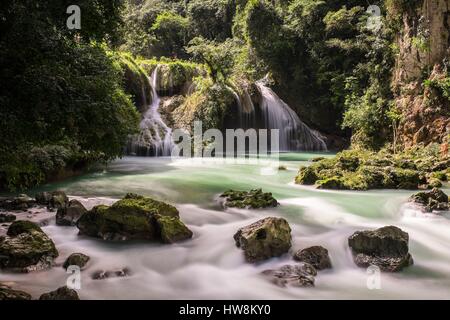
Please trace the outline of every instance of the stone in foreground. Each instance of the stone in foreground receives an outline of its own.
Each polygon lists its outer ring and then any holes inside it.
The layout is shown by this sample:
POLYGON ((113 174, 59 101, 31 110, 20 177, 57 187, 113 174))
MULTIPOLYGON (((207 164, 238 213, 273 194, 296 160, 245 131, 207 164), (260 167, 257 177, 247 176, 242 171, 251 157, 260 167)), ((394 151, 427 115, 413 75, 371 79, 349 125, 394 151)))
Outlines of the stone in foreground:
POLYGON ((267 270, 263 271, 263 275, 270 277, 271 282, 281 287, 291 286, 298 287, 313 287, 315 282, 315 277, 317 273, 316 269, 311 265, 307 263, 303 263, 296 265, 286 265, 277 270, 267 270))
POLYGON ((16 216, 13 214, 4 213, 0 213, 0 223, 8 223, 12 222, 16 220, 16 216))
POLYGON ((411 196, 410 201, 419 205, 427 212, 440 211, 444 211, 449 210, 449 199, 447 195, 440 189, 435 188, 428 192, 420 192, 415 194, 411 196))
POLYGON ((70 266, 77 266, 81 269, 83 269, 86 265, 90 259, 90 257, 81 253, 73 253, 67 258, 63 265, 63 268, 67 269, 70 266))
POLYGON ((56 215, 56 224, 60 226, 75 226, 78 220, 83 214, 87 212, 86 208, 77 200, 71 200, 68 204, 67 206, 59 208, 56 215))
POLYGON ((237 247, 243 249, 245 257, 248 262, 256 262, 279 256, 287 252, 291 246, 291 229, 288 223, 285 219, 272 217, 269 217, 258 221, 248 226, 242 228, 233 236, 237 247))
POLYGON ((408 248, 409 234, 394 226, 388 226, 372 231, 359 231, 354 233, 348 240, 349 245, 352 250, 355 264, 361 267, 366 268, 372 265, 378 266, 382 271, 389 272, 397 272, 413 264, 413 260, 408 248))
POLYGON ((278 202, 272 195, 272 193, 265 193, 260 189, 255 189, 248 192, 246 191, 240 191, 230 190, 222 194, 220 197, 225 199, 224 204, 225 207, 230 207, 254 209, 266 208, 270 207, 274 207, 278 206, 278 202))
POLYGON ((322 270, 332 268, 332 266, 328 251, 326 248, 319 246, 314 246, 301 250, 297 251, 294 255, 294 260, 302 262, 308 263, 318 270, 322 270))
POLYGON ((15 221, 8 229, 7 236, 0 238, 0 268, 17 269, 22 272, 28 272, 46 269, 52 266, 54 259, 59 255, 53 242, 41 229, 38 225, 28 221, 15 221))
POLYGON ((77 225, 81 235, 85 235, 113 241, 142 240, 158 241, 169 243, 185 240, 192 237, 192 232, 180 221, 178 210, 173 206, 150 198, 132 194, 128 194, 125 198, 115 203, 111 206, 98 206, 87 212, 78 220, 77 225))
POLYGON ((76 291, 67 287, 68 286, 63 286, 65 287, 58 288, 57 290, 47 293, 42 294, 39 299, 40 300, 80 300, 78 295, 76 291))
POLYGON ((31 295, 25 292, 17 290, 14 290, 8 287, 4 287, 0 286, 0 301, 17 300, 31 300, 31 295))

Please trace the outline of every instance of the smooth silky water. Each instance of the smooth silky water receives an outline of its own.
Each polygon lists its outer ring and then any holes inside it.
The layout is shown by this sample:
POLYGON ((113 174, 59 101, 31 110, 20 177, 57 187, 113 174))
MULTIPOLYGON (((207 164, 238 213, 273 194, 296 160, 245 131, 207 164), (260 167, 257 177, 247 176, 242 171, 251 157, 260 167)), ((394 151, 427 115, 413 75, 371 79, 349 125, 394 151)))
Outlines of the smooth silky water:
MULTIPOLYGON (((151 243, 112 243, 77 235, 77 228, 56 226, 53 221, 42 229, 54 240, 60 255, 56 262, 61 265, 70 253, 81 252, 91 257, 88 268, 81 272, 81 289, 79 293, 81 299, 450 299, 450 215, 425 214, 405 204, 412 191, 397 191, 389 190, 362 192, 326 191, 295 185, 293 181, 299 166, 319 154, 289 153, 281 156, 280 163, 289 169, 272 176, 260 175, 261 165, 215 163, 211 159, 202 161, 128 157, 113 163, 103 172, 90 174, 58 184, 48 185, 39 190, 63 189, 72 198, 81 199, 88 208, 100 203, 109 204, 131 192, 154 197, 174 204, 179 210, 182 219, 194 233, 193 239, 182 243, 167 245, 151 243), (399 274, 381 274, 381 290, 369 290, 367 286, 368 274, 353 263, 347 240, 354 231, 381 227, 394 224, 410 234, 410 250, 415 264, 399 274), (274 216, 286 218, 292 229, 293 245, 290 253, 256 265, 245 263, 242 251, 235 246, 233 236, 238 229, 267 216, 274 216), (292 251, 319 244, 328 248, 334 269, 319 272, 314 288, 279 288, 260 275, 263 270, 296 263, 291 259, 292 251), (281 204, 278 208, 267 210, 223 210, 217 203, 218 194, 230 188, 245 190, 257 187, 274 194, 281 204), (97 270, 117 270, 126 267, 132 271, 129 277, 94 280, 90 276, 97 270)), ((27 274, 0 273, 0 281, 12 283, 14 287, 29 292, 35 297, 64 285, 68 276, 60 265, 47 271, 27 274)))

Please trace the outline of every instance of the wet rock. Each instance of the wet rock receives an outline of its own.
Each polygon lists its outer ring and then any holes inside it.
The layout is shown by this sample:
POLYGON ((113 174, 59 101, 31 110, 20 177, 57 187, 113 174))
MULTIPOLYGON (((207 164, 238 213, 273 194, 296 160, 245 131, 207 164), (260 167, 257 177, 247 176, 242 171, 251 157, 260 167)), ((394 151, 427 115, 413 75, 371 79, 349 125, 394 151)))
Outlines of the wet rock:
POLYGON ((15 221, 8 229, 6 237, 0 237, 0 268, 17 269, 23 272, 35 271, 50 268, 58 253, 52 240, 42 231, 38 225, 28 221, 15 221))
POLYGON ((295 180, 297 184, 310 185, 314 185, 318 179, 318 177, 315 172, 313 168, 309 167, 301 167, 299 171, 297 176, 295 180))
POLYGON ((319 246, 315 246, 297 251, 294 255, 294 259, 297 261, 308 263, 318 270, 324 270, 322 269, 332 268, 332 266, 328 251, 326 248, 319 246))
POLYGON ((260 189, 254 189, 248 192, 246 191, 240 191, 230 190, 222 194, 220 197, 225 199, 224 204, 225 208, 226 207, 247 208, 254 209, 274 207, 278 206, 278 202, 272 195, 272 193, 265 193, 260 189))
POLYGON ((184 225, 179 218, 179 214, 177 209, 171 205, 150 198, 132 194, 128 194, 125 198, 115 203, 111 207, 102 205, 95 207, 81 216, 77 223, 80 234, 115 241, 138 240, 144 240, 159 241, 169 243, 184 240, 191 237, 192 233, 184 225))
POLYGON ((35 201, 34 199, 25 194, 18 195, 20 196, 9 198, 0 198, 0 208, 7 210, 22 211, 26 211, 30 208, 34 206, 36 202, 35 201))
POLYGON ((75 226, 78 220, 83 214, 87 212, 86 208, 77 200, 71 200, 66 207, 59 208, 56 215, 56 224, 60 226, 75 226))
POLYGON ((81 253, 73 253, 67 258, 63 265, 63 268, 67 269, 70 266, 77 266, 81 269, 83 269, 86 265, 90 259, 90 257, 81 253))
POLYGON ((317 273, 316 269, 311 265, 307 263, 303 263, 295 265, 286 265, 276 270, 264 270, 262 274, 270 278, 271 282, 281 287, 291 286, 300 287, 313 287, 315 282, 315 277, 317 273))
POLYGON ((0 301, 15 300, 31 300, 31 295, 25 292, 17 290, 14 290, 8 287, 0 285, 0 301))
POLYGON ((42 294, 39 299, 40 300, 80 300, 78 294, 75 290, 71 289, 66 286, 62 287, 57 289, 57 290, 47 293, 42 294))
POLYGON ((52 196, 49 203, 49 206, 52 208, 58 209, 66 207, 68 204, 69 200, 65 192, 61 191, 53 191, 51 194, 52 196))
POLYGON ((415 194, 410 197, 409 201, 417 204, 422 207, 424 211, 428 212, 439 211, 444 211, 449 210, 449 199, 447 195, 441 190, 434 187, 430 192, 420 192, 415 194))
POLYGON ((388 226, 372 231, 359 231, 354 233, 348 240, 349 245, 352 250, 355 264, 361 267, 367 268, 372 265, 378 266, 382 271, 391 272, 397 272, 413 264, 413 260, 409 252, 408 244, 409 238, 409 234, 394 226, 388 226))
POLYGON ((99 270, 95 272, 91 276, 93 280, 102 280, 110 278, 119 277, 126 277, 131 275, 131 271, 130 269, 125 267, 125 268, 113 271, 109 271, 99 270))
POLYGON ((0 223, 7 223, 12 222, 16 220, 16 216, 13 214, 4 213, 0 213, 0 223))
POLYGON ((288 251, 291 246, 291 230, 287 220, 280 218, 269 217, 258 221, 248 226, 242 228, 233 236, 237 247, 243 249, 245 257, 248 262, 255 262, 264 260, 273 257, 280 256, 288 251))
POLYGON ((48 192, 42 192, 38 193, 35 195, 35 199, 37 204, 47 206, 48 208, 57 209, 63 208, 67 206, 69 201, 68 197, 67 196, 64 191, 56 190, 58 191, 48 192))
POLYGON ((156 222, 161 238, 162 242, 167 243, 173 243, 185 240, 192 238, 193 234, 191 230, 190 230, 182 223, 178 217, 172 217, 157 215, 155 215, 156 222))

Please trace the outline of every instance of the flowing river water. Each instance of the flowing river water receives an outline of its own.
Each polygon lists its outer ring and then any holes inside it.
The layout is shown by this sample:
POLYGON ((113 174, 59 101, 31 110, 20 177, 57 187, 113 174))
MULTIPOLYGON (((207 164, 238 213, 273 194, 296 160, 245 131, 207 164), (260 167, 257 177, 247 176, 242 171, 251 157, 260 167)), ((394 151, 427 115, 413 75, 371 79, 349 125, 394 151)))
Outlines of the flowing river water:
MULTIPOLYGON (((405 204, 412 191, 399 191, 385 190, 364 192, 324 191, 292 184, 299 166, 318 154, 298 153, 282 154, 280 162, 288 168, 273 176, 260 175, 260 166, 252 164, 218 164, 211 161, 196 162, 188 159, 176 160, 153 158, 127 157, 113 163, 103 172, 90 174, 60 183, 46 186, 40 190, 62 189, 72 198, 80 199, 89 208, 98 203, 109 204, 131 192, 153 197, 172 203, 179 209, 181 218, 195 234, 192 240, 172 245, 149 243, 111 243, 78 235, 75 227, 58 227, 53 220, 43 229, 54 241, 61 256, 55 261, 61 265, 70 253, 81 252, 91 256, 87 269, 81 272, 81 288, 78 292, 81 299, 450 299, 450 215, 425 214, 405 204), (354 264, 346 239, 357 230, 378 228, 387 225, 396 225, 410 234, 410 252, 416 263, 400 273, 380 275, 381 289, 369 290, 367 286, 369 274, 354 264), (292 228, 292 252, 281 257, 255 265, 244 262, 243 252, 234 245, 233 235, 238 229, 267 216, 285 217, 292 228), (333 269, 319 272, 314 288, 277 287, 260 275, 261 271, 289 264, 295 264, 291 257, 293 251, 319 244, 329 250, 333 269), (241 190, 260 188, 275 195, 281 204, 278 208, 265 210, 222 209, 217 202, 218 194, 230 188, 241 190), (130 276, 95 280, 90 276, 98 270, 115 270, 124 268, 130 269, 130 276)), ((0 281, 12 284, 14 288, 29 292, 35 297, 64 285, 69 276, 59 264, 48 271, 26 274, 0 273, 0 281)))

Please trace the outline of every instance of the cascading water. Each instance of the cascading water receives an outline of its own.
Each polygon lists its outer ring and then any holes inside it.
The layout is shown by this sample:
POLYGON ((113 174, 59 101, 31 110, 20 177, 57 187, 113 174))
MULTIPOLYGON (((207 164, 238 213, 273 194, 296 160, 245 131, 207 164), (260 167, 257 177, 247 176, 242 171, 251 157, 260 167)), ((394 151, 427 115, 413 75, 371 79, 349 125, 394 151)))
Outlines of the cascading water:
POLYGON ((255 83, 260 92, 261 96, 260 110, 262 114, 263 127, 267 129, 279 129, 279 145, 280 151, 326 151, 327 149, 325 142, 320 138, 318 134, 309 128, 306 124, 301 121, 296 113, 283 101, 277 96, 275 92, 265 85, 262 80, 255 83))
POLYGON ((157 66, 153 72, 149 80, 151 84, 152 96, 152 101, 144 115, 140 125, 140 132, 138 136, 134 137, 130 143, 128 153, 131 154, 145 156, 170 156, 174 145, 172 138, 172 129, 165 124, 158 110, 160 105, 161 100, 157 92, 158 78, 158 71, 159 67, 157 66))

